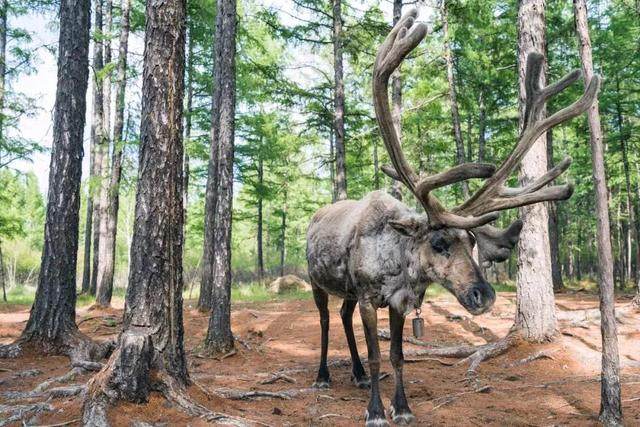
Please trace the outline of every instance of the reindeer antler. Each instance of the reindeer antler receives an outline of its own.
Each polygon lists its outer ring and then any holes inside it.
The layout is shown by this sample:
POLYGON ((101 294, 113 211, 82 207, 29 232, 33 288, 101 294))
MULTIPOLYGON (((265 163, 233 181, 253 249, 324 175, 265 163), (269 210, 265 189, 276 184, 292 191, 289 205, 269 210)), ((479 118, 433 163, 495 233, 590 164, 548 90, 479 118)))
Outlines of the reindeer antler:
MULTIPOLYGON (((585 112, 595 100, 600 84, 599 76, 593 77, 580 100, 546 118, 540 118, 540 114, 547 100, 564 90, 581 76, 581 71, 573 71, 554 84, 544 87, 540 87, 540 76, 542 72, 544 57, 534 52, 528 56, 525 77, 526 94, 525 123, 518 142, 512 152, 498 168, 489 164, 467 163, 456 166, 438 174, 427 176, 418 176, 407 163, 400 146, 398 134, 392 122, 388 99, 388 84, 390 76, 403 60, 420 42, 426 34, 426 28, 422 23, 415 24, 416 10, 411 10, 397 23, 378 50, 373 72, 373 94, 375 110, 381 133, 395 171, 383 167, 383 171, 393 178, 402 182, 419 200, 428 216, 430 225, 435 228, 446 227, 469 229, 482 226, 496 219, 502 210, 543 202, 568 199, 573 190, 571 185, 546 186, 568 168, 572 160, 568 157, 530 184, 521 188, 508 188, 503 185, 538 138, 546 131, 585 112), (483 186, 461 205, 450 211, 446 210, 432 193, 434 189, 472 178, 487 178, 483 186)), ((484 227, 483 234, 498 236, 500 230, 484 227)), ((512 244, 513 237, 502 239, 512 244)))
MULTIPOLYGON (((392 177, 399 180, 413 193, 423 206, 428 215, 431 226, 440 227, 473 228, 495 220, 499 214, 492 213, 480 216, 460 216, 446 210, 435 196, 429 193, 434 189, 471 178, 488 178, 495 172, 495 166, 488 164, 468 164, 460 165, 438 174, 420 178, 408 164, 401 149, 398 135, 392 121, 388 98, 388 86, 390 76, 403 60, 424 38, 427 30, 424 24, 414 24, 418 12, 414 9, 405 14, 389 34, 379 49, 374 66, 373 81, 373 95, 376 114, 382 136, 396 173, 391 173, 392 177)), ((386 167, 386 173, 391 171, 386 167)))

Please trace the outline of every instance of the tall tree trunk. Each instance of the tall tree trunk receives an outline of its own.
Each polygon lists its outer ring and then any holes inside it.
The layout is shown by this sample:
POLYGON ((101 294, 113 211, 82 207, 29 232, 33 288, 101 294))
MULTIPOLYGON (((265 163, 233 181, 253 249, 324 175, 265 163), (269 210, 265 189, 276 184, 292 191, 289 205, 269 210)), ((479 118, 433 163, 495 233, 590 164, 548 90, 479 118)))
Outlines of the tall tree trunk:
POLYGON ((5 94, 6 72, 6 58, 7 36, 8 5, 7 0, 0 0, 0 143, 4 137, 4 114, 5 94))
MULTIPOLYGON (((548 202, 549 230, 550 254, 552 272, 552 279, 554 292, 561 291, 564 287, 562 279, 562 276, 560 260, 559 239, 558 214, 557 215, 558 204, 552 201, 548 202)), ((551 128, 547 133, 547 168, 550 169, 553 167, 553 152, 554 148, 553 131, 551 128)))
POLYGON ((214 224, 206 224, 206 226, 214 225, 213 242, 215 250, 210 269, 212 273, 211 294, 211 315, 205 345, 211 353, 227 353, 235 346, 231 329, 230 300, 231 286, 231 238, 232 216, 234 139, 235 135, 235 86, 236 18, 236 0, 219 0, 217 4, 217 16, 215 42, 216 48, 216 81, 219 82, 214 91, 219 92, 217 140, 211 140, 217 146, 218 154, 217 200, 214 224))
MULTIPOLYGON (((628 134, 625 129, 622 108, 620 101, 622 97, 620 90, 620 81, 618 76, 616 76, 616 124, 620 140, 623 164, 623 169, 625 177, 626 203, 626 207, 628 218, 628 225, 626 230, 627 264, 626 276, 631 279, 632 261, 632 251, 631 232, 637 245, 636 256, 636 261, 640 260, 640 222, 637 220, 636 213, 632 198, 632 191, 628 153, 628 134)), ((635 280, 638 281, 637 269, 635 280)), ((638 267, 638 262, 636 262, 636 270, 638 267)))
MULTIPOLYGON (((598 262, 601 319, 602 351, 601 396, 600 421, 607 426, 613 426, 622 425, 621 390, 619 375, 619 361, 613 277, 613 264, 610 237, 606 177, 598 103, 597 100, 587 112, 590 134, 592 156, 593 178, 595 184, 596 202, 598 251, 599 263, 598 262)), ((591 45, 588 29, 586 0, 574 0, 574 9, 576 28, 579 40, 582 67, 585 78, 585 84, 589 83, 593 76, 593 69, 591 45)))
POLYGON ((481 90, 479 97, 479 113, 478 120, 479 124, 478 135, 478 162, 480 163, 484 162, 485 158, 486 142, 486 115, 485 96, 484 91, 481 90))
POLYGON ((344 115, 345 101, 343 71, 343 45, 341 4, 342 0, 332 0, 333 31, 334 77, 334 128, 336 163, 336 196, 337 200, 342 200, 347 199, 346 158, 345 141, 345 132, 344 115))
POLYGON ((374 138, 373 145, 373 163, 374 171, 373 169, 374 174, 373 178, 374 182, 374 189, 379 191, 380 187, 379 167, 378 148, 377 142, 374 138))
POLYGON ((287 216, 287 200, 288 196, 287 187, 285 186, 283 207, 281 215, 281 232, 279 245, 280 253, 280 277, 284 276, 285 263, 286 259, 286 238, 287 216))
POLYGON ((102 356, 96 351, 99 347, 92 344, 89 339, 80 333, 75 323, 76 283, 76 258, 78 246, 78 235, 81 179, 86 100, 89 68, 88 57, 90 18, 90 0, 61 0, 59 13, 60 27, 56 100, 54 108, 53 141, 50 168, 47 207, 44 235, 44 245, 36 295, 26 327, 19 341, 35 344, 44 352, 67 354, 73 359, 88 359, 102 356))
MULTIPOLYGON (((95 295, 98 296, 100 282, 103 282, 105 264, 110 255, 106 246, 108 242, 109 204, 110 164, 109 154, 111 121, 111 76, 109 72, 102 75, 100 81, 102 89, 102 136, 99 140, 98 152, 100 171, 98 177, 98 185, 96 201, 96 206, 99 212, 96 224, 98 236, 95 240, 97 244, 97 248, 94 253, 94 267, 95 295)), ((103 60, 103 68, 102 73, 109 70, 108 66, 111 61, 111 33, 113 24, 112 13, 112 0, 104 0, 103 7, 103 15, 104 21, 102 38, 103 60)), ((106 289, 103 289, 103 303, 105 299, 106 289)))
POLYGON ((329 146, 330 150, 329 154, 330 176, 331 181, 332 185, 332 203, 337 202, 337 194, 336 171, 336 167, 335 144, 335 140, 334 136, 335 134, 333 126, 330 131, 329 140, 329 146))
MULTIPOLYGON (((557 328, 549 248, 548 215, 545 204, 536 204, 520 208, 520 215, 523 222, 523 226, 518 245, 517 299, 516 318, 516 326, 526 340, 539 342, 553 339, 557 328)), ((525 73, 527 57, 531 52, 545 53, 545 0, 520 0, 518 12, 518 52, 520 129, 524 127, 525 91, 525 73)), ((524 187, 547 172, 546 135, 542 135, 524 157, 521 163, 520 174, 520 184, 524 187)), ((541 85, 545 84, 545 73, 541 73, 541 85)))
POLYGON ((122 20, 119 41, 119 54, 117 68, 117 85, 112 156, 111 172, 107 194, 107 206, 105 212, 105 222, 106 228, 101 245, 101 258, 97 275, 97 286, 96 305, 101 306, 110 306, 114 284, 115 256, 119 202, 119 192, 122 170, 122 160, 124 143, 123 138, 125 102, 127 75, 126 77, 129 30, 129 20, 131 0, 122 0, 121 5, 122 20))
POLYGON ((218 193, 219 187, 218 183, 219 177, 219 158, 220 154, 218 136, 220 123, 221 93, 221 74, 218 69, 221 65, 220 52, 222 44, 220 40, 221 23, 222 19, 218 8, 218 14, 216 18, 216 32, 213 45, 212 54, 213 67, 212 72, 214 81, 213 85, 211 115, 210 144, 210 154, 205 193, 204 234, 201 282, 198 304, 198 310, 205 312, 211 310, 212 304, 213 267, 216 248, 214 241, 216 232, 218 193))
MULTIPOLYGON (((193 98, 194 91, 193 88, 193 80, 194 66, 193 49, 194 45, 193 38, 193 31, 191 27, 191 20, 187 19, 187 59, 186 82, 186 90, 187 94, 186 103, 185 132, 184 154, 183 163, 184 172, 183 194, 184 222, 186 227, 189 198, 190 159, 188 152, 189 145, 191 140, 192 128, 193 98)), ((186 228, 185 229, 185 240, 186 238, 186 228)))
MULTIPOLYGON (((392 116, 393 124, 401 142, 402 136, 402 91, 401 68, 400 65, 394 72, 392 76, 392 116)), ((392 23, 394 27, 400 19, 402 12, 403 0, 393 0, 393 21, 392 23)), ((396 180, 392 180, 391 195, 402 202, 402 185, 400 181, 396 180)))
POLYGON ((147 2, 140 134, 139 175, 137 186, 134 231, 131 253, 131 262, 123 322, 123 329, 115 351, 100 373, 89 382, 83 417, 84 425, 107 425, 106 405, 121 400, 137 403, 146 402, 151 390, 164 390, 166 394, 177 394, 189 381, 183 342, 182 257, 183 242, 182 169, 183 145, 182 125, 184 88, 185 0, 166 0, 161 2, 147 2))
MULTIPOLYGON (((458 164, 465 163, 465 153, 464 142, 462 138, 461 126, 457 100, 457 93, 454 72, 454 61, 450 43, 448 23, 448 14, 446 0, 442 0, 441 9, 442 25, 444 41, 444 54, 446 65, 449 94, 450 107, 452 120, 452 128, 456 146, 456 160, 458 164)), ((462 181, 461 185, 463 194, 465 200, 469 198, 469 190, 467 181, 462 181)))
POLYGON ((6 285, 6 278, 2 248, 2 242, 0 239, 0 283, 2 287, 3 299, 4 302, 7 302, 6 285))
POLYGON ((262 191, 264 180, 264 169, 263 160, 260 156, 258 163, 258 179, 260 190, 258 194, 257 213, 257 250, 258 272, 260 284, 262 284, 264 280, 264 265, 263 242, 263 200, 262 191))
POLYGON ((97 287, 97 269, 99 257, 99 243, 102 207, 102 179, 104 175, 106 150, 109 148, 104 146, 104 95, 100 73, 104 66, 102 34, 103 30, 103 0, 95 0, 95 14, 93 32, 94 41, 93 46, 93 112, 91 134, 93 148, 93 173, 90 177, 90 190, 92 194, 92 215, 93 253, 89 293, 95 296, 97 287))

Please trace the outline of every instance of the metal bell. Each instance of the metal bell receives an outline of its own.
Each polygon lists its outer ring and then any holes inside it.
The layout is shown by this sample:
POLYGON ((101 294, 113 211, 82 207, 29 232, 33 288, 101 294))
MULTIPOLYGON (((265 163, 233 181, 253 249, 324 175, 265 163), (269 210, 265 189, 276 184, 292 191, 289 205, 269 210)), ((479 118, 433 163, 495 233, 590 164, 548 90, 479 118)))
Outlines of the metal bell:
POLYGON ((424 333, 424 319, 420 317, 417 317, 413 319, 412 320, 413 333, 414 337, 418 339, 423 337, 424 333))

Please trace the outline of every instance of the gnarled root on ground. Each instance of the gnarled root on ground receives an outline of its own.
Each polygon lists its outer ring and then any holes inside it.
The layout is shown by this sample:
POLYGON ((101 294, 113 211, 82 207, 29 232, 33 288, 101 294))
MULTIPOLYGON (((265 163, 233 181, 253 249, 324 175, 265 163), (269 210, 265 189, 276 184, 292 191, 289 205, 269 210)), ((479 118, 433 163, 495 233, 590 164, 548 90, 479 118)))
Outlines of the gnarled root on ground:
POLYGON ((150 391, 161 392, 164 397, 190 416, 198 417, 210 422, 239 426, 255 425, 257 423, 241 418, 214 412, 196 402, 187 394, 186 384, 170 375, 165 368, 162 356, 153 348, 151 332, 147 331, 126 330, 120 337, 120 344, 102 370, 90 380, 83 408, 83 426, 102 427, 109 426, 107 415, 108 408, 120 401, 139 403, 147 402, 150 391))
POLYGON ((494 342, 478 346, 470 345, 464 345, 445 347, 422 349, 411 353, 412 356, 448 357, 455 358, 463 358, 456 365, 468 363, 469 365, 466 374, 466 378, 472 378, 476 376, 478 368, 483 361, 496 357, 503 354, 518 343, 521 339, 519 332, 516 330, 511 330, 506 336, 494 342))

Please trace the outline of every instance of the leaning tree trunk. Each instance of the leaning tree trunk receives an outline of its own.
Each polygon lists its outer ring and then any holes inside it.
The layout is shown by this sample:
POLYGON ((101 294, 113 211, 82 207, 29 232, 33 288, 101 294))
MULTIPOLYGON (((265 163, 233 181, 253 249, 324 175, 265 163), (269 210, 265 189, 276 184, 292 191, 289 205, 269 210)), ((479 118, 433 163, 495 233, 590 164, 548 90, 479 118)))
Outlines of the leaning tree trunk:
POLYGON ((94 39, 93 66, 93 112, 91 132, 93 151, 93 168, 89 183, 92 202, 92 244, 93 254, 89 290, 90 295, 95 295, 97 287, 97 270, 99 255, 99 242, 102 207, 101 196, 102 179, 104 172, 105 151, 107 148, 104 144, 104 95, 100 73, 104 66, 102 34, 103 28, 103 0, 95 0, 95 14, 93 32, 94 39))
POLYGON ((124 143, 123 139, 126 81, 126 75, 129 31, 129 20, 131 0, 122 0, 121 7, 121 27, 119 41, 119 53, 117 69, 117 85, 112 156, 111 172, 107 195, 107 204, 105 212, 105 223, 106 229, 104 240, 101 244, 101 258, 97 275, 97 287, 96 302, 98 306, 106 307, 110 305, 113 291, 115 264, 115 255, 117 231, 117 223, 119 207, 119 192, 122 170, 122 160, 124 143))
MULTIPOLYGON (((600 421, 607 426, 615 426, 622 425, 621 390, 619 375, 619 362, 613 276, 613 265, 611 245, 605 165, 598 104, 597 99, 587 113, 590 132, 590 139, 592 156, 593 178, 595 185, 597 225, 598 269, 599 279, 602 346, 601 401, 600 412, 600 421)), ((591 45, 588 29, 586 0, 574 0, 574 9, 576 29, 579 40, 582 67, 585 78, 585 85, 590 82, 594 74, 593 69, 591 45)))
MULTIPOLYGON (((449 88, 449 96, 453 133, 456 145, 456 160, 459 165, 465 163, 465 155, 464 142, 462 138, 461 126, 457 100, 457 93, 454 72, 454 63, 453 54, 451 48, 448 24, 448 14, 446 1, 442 0, 441 12, 442 18, 442 25, 444 40, 444 54, 446 65, 448 86, 449 88)), ((461 185, 463 193, 463 197, 466 201, 469 197, 469 190, 467 181, 462 181, 461 185)))
MULTIPOLYGON (((556 331, 556 318, 549 248, 548 215, 545 204, 541 203, 520 208, 520 212, 523 226, 518 245, 517 300, 516 318, 515 325, 525 340, 538 342, 552 339, 556 331)), ((524 127, 524 116, 526 91, 525 86, 525 73, 527 57, 531 52, 545 53, 545 0, 521 0, 519 4, 518 17, 518 63, 520 88, 519 95, 520 129, 524 127)), ((542 135, 523 158, 520 170, 520 182, 523 187, 547 172, 546 135, 542 135)), ((544 85, 545 75, 541 73, 541 84, 544 85)))
POLYGON ((182 195, 182 161, 183 151, 182 128, 184 82, 185 0, 166 0, 162 2, 147 2, 142 97, 140 154, 133 241, 131 251, 131 262, 122 331, 116 350, 102 370, 89 384, 83 419, 85 425, 103 425, 106 421, 106 404, 119 400, 139 403, 147 401, 151 389, 160 390, 168 394, 182 389, 189 381, 183 343, 182 298, 182 234, 183 218, 182 195))
POLYGON ((62 0, 60 4, 60 27, 56 100, 54 109, 53 141, 50 167, 47 209, 44 236, 44 245, 36 295, 27 324, 17 345, 30 343, 46 353, 66 354, 73 359, 84 359, 97 358, 103 355, 102 348, 91 343, 89 339, 80 333, 75 323, 76 283, 76 258, 78 246, 78 235, 81 179, 86 99, 88 80, 88 56, 90 17, 90 0, 62 0))
MULTIPOLYGON (((393 123, 401 142, 402 136, 401 124, 402 120, 402 92, 401 67, 399 66, 394 72, 392 76, 392 88, 391 90, 392 114, 393 123)), ((402 12, 403 0, 393 0, 393 26, 395 26, 400 19, 402 12)), ((391 195, 401 201, 402 199, 402 194, 401 190, 402 186, 401 182, 397 180, 392 180, 391 195)))
POLYGON ((336 200, 343 200, 347 198, 346 161, 345 138, 345 128, 344 117, 345 101, 343 71, 343 42, 342 25, 341 0, 332 0, 333 33, 332 34, 333 41, 334 69, 334 128, 336 163, 336 200))
POLYGON ((211 315, 205 343, 207 350, 212 353, 226 353, 235 347, 231 330, 230 296, 231 290, 231 237, 232 215, 234 139, 235 135, 235 73, 236 29, 236 0, 220 0, 217 4, 217 16, 215 42, 216 46, 216 79, 219 83, 214 91, 218 93, 218 111, 217 140, 212 140, 212 144, 217 145, 218 155, 217 199, 212 243, 215 248, 211 265, 203 267, 211 272, 211 315))

